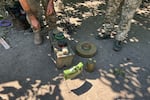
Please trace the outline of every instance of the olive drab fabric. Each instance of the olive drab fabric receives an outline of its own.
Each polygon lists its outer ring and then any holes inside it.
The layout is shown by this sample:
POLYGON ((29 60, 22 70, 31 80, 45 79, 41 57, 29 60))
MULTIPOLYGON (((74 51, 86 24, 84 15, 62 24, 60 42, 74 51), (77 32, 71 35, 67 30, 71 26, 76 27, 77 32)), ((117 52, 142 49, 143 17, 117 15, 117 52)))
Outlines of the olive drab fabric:
POLYGON ((8 6, 13 7, 15 3, 15 1, 20 1, 18 0, 2 0, 1 3, 3 5, 10 5, 8 6))
POLYGON ((105 31, 105 34, 111 34, 111 32, 115 30, 116 33, 117 34, 116 36, 116 40, 123 41, 127 36, 127 34, 130 29, 131 25, 131 21, 136 11, 136 10, 140 5, 142 1, 143 0, 108 0, 107 10, 106 11, 105 18, 103 24, 101 28, 105 31), (120 18, 120 19, 118 27, 115 29, 114 28, 115 23, 116 25, 116 20, 119 16, 120 18), (122 11, 119 14, 121 15, 118 15, 118 11, 122 11))
POLYGON ((46 11, 49 0, 27 0, 28 3, 31 9, 33 14, 37 17, 41 24, 42 27, 44 25, 43 21, 46 20, 47 24, 48 26, 49 24, 49 28, 53 28, 52 29, 56 27, 56 14, 55 13, 49 16, 46 16, 45 13, 46 15, 46 11), (45 15, 45 17, 45 18, 44 20, 42 16, 44 15, 45 15), (44 9, 45 12, 43 12, 44 9), (42 3, 42 7, 41 5, 42 3))

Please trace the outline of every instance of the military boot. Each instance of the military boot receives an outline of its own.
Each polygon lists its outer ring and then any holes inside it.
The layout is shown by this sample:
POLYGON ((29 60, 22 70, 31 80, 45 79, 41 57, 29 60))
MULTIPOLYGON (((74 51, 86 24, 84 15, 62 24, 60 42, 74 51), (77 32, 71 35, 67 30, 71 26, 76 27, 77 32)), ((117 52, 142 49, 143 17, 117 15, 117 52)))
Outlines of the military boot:
POLYGON ((111 38, 109 34, 107 35, 108 34, 104 34, 102 35, 97 35, 94 37, 98 40, 108 39, 112 39, 111 38))
POLYGON ((34 32, 34 44, 38 45, 42 44, 43 40, 42 36, 41 36, 40 32, 34 32))
POLYGON ((117 52, 121 50, 123 46, 123 41, 114 40, 116 41, 114 41, 113 50, 117 52))

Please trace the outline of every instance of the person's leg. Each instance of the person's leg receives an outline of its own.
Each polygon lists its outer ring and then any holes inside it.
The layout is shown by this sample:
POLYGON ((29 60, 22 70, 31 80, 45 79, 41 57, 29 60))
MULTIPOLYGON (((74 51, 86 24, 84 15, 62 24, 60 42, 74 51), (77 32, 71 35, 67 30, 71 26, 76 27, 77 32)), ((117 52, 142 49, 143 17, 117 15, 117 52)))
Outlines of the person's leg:
POLYGON ((49 30, 54 29, 57 27, 56 22, 57 21, 56 14, 53 14, 47 17, 46 18, 47 23, 48 27, 49 30))
POLYGON ((50 0, 42 0, 42 3, 44 8, 43 8, 45 11, 44 16, 45 14, 45 17, 44 21, 45 19, 47 26, 48 24, 48 29, 50 30, 56 28, 56 22, 57 20, 55 11, 52 15, 46 16, 47 5, 49 1, 50 0))
POLYGON ((122 43, 121 43, 127 36, 127 34, 130 29, 131 25, 131 21, 136 11, 136 10, 140 5, 142 1, 143 0, 124 0, 124 3, 122 7, 121 20, 119 24, 119 26, 117 30, 116 40, 114 46, 114 50, 117 51, 121 50, 122 46, 122 43))
POLYGON ((33 39, 34 37, 34 44, 38 45, 42 43, 43 39, 42 41, 41 30, 42 29, 37 29, 35 30, 30 23, 30 21, 28 17, 27 15, 27 18, 28 22, 31 26, 31 28, 33 32, 34 36, 33 39))
POLYGON ((118 8, 119 8, 121 3, 122 3, 123 0, 108 0, 108 3, 105 15, 105 18, 101 28, 97 31, 99 31, 99 35, 103 38, 101 39, 110 38, 109 36, 113 30, 114 26, 115 22, 116 23, 118 8))
MULTIPOLYGON (((32 12, 40 23, 41 27, 43 23, 42 22, 42 15, 41 11, 42 11, 40 8, 40 2, 39 2, 35 0, 28 0, 28 4, 30 5, 31 9, 32 12)), ((28 21, 31 26, 32 29, 34 34, 34 43, 38 45, 42 43, 43 41, 41 33, 41 28, 39 29, 34 29, 30 23, 30 20, 28 19, 28 15, 27 17, 28 21)))

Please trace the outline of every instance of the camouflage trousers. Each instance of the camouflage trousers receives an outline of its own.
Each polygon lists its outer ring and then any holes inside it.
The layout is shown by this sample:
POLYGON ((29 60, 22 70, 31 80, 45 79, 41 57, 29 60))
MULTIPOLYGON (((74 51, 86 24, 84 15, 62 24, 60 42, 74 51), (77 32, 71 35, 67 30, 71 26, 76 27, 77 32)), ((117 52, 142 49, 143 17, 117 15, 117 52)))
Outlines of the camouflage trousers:
MULTIPOLYGON (((52 29, 56 28, 56 19, 57 21, 56 17, 56 13, 51 14, 53 15, 46 16, 46 12, 48 3, 49 0, 27 0, 32 12, 36 17, 40 23, 41 27, 48 26, 49 28, 48 27, 49 30, 52 29)), ((27 19, 30 24, 30 21, 27 15, 27 19)), ((36 31, 38 30, 34 30, 32 31, 36 31)))
POLYGON ((131 25, 131 21, 136 11, 136 10, 140 5, 142 1, 143 0, 108 0, 108 3, 106 12, 104 22, 102 27, 101 27, 105 32, 105 34, 111 34, 112 31, 115 31, 116 33, 116 37, 115 35, 116 40, 123 41, 127 36, 127 34, 130 29, 131 25), (118 17, 118 16, 120 17, 120 19, 118 27, 115 30, 114 25, 116 24, 116 20, 118 17), (119 15, 118 15, 118 11, 121 11, 119 15))

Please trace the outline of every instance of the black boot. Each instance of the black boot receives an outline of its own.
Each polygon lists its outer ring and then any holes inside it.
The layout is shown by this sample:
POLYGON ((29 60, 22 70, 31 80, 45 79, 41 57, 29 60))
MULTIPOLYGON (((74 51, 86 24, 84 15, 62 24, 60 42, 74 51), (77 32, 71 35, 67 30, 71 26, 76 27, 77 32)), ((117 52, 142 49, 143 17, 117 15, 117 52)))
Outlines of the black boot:
POLYGON ((111 39, 110 35, 104 34, 101 36, 102 35, 98 35, 95 37, 97 40, 110 39, 111 39))
POLYGON ((115 40, 113 48, 113 50, 117 52, 121 50, 123 46, 123 42, 121 41, 115 40))

